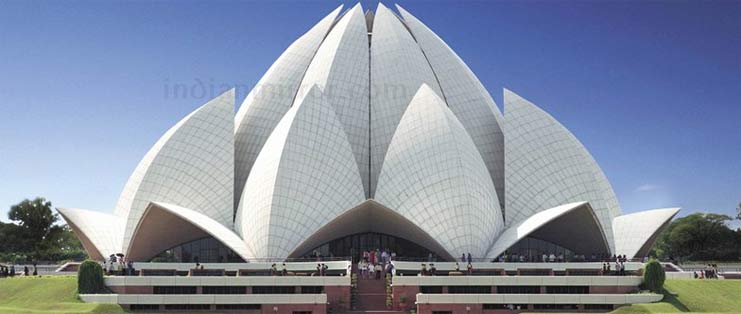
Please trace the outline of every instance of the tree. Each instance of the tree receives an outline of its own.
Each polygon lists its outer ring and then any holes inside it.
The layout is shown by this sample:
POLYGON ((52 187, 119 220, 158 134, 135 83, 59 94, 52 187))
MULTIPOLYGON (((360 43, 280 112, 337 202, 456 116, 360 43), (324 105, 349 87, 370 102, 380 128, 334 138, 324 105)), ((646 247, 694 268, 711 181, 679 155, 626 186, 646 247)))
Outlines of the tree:
POLYGON ((59 225, 59 216, 51 211, 52 203, 42 198, 38 197, 32 200, 27 199, 11 207, 8 217, 13 223, 0 223, 0 260, 12 261, 51 260, 57 261, 66 260, 79 260, 84 259, 86 255, 80 242, 67 225, 59 225))
POLYGON ((62 225, 60 226, 54 226, 47 237, 38 248, 39 254, 39 259, 59 261, 68 260, 81 260, 86 259, 87 255, 83 248, 81 243, 71 230, 68 225, 62 225))
POLYGON ((16 223, 20 228, 25 243, 26 249, 33 252, 35 258, 39 258, 41 251, 46 243, 44 243, 48 238, 50 234, 57 232, 59 227, 54 224, 59 220, 58 215, 52 212, 52 203, 40 197, 31 200, 26 199, 16 205, 11 206, 8 216, 10 220, 16 223))
POLYGON ((710 213, 696 213, 674 220, 660 238, 655 247, 654 255, 662 258, 677 257, 693 260, 736 260, 738 255, 735 232, 729 228, 727 224, 732 218, 726 215, 710 213))
POLYGON ((740 204, 738 204, 736 209, 737 213, 736 219, 737 219, 741 220, 741 202, 738 203, 740 204))
POLYGON ((661 264, 656 260, 652 259, 645 265, 644 278, 644 286, 649 290, 656 293, 660 293, 663 287, 665 280, 665 271, 661 264))

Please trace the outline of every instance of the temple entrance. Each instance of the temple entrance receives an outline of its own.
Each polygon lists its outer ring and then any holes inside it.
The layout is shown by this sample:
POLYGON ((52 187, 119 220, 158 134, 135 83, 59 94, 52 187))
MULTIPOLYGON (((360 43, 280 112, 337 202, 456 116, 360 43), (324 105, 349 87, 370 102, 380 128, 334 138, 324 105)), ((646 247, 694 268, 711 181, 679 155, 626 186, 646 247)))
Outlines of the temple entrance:
POLYGON ((310 250, 303 255, 305 257, 313 257, 317 253, 323 257, 351 257, 353 263, 357 263, 362 256, 362 252, 373 250, 386 250, 389 252, 395 253, 398 258, 405 259, 426 259, 428 255, 431 251, 415 243, 402 238, 386 234, 374 232, 364 232, 350 235, 333 240, 323 244, 310 250))
POLYGON ((450 261, 454 260, 442 246, 424 230, 398 213, 372 200, 368 200, 342 214, 323 226, 290 253, 289 258, 311 257, 315 250, 324 257, 353 257, 353 261, 357 262, 357 256, 365 250, 377 249, 390 251, 396 253, 397 260, 425 258, 431 253, 439 260, 450 261))
POLYGON ((543 262, 543 254, 547 256, 549 262, 551 254, 555 256, 557 262, 588 262, 601 261, 609 257, 607 253, 601 252, 587 252, 575 251, 552 242, 532 237, 527 237, 522 239, 508 249, 501 257, 508 262, 543 262))

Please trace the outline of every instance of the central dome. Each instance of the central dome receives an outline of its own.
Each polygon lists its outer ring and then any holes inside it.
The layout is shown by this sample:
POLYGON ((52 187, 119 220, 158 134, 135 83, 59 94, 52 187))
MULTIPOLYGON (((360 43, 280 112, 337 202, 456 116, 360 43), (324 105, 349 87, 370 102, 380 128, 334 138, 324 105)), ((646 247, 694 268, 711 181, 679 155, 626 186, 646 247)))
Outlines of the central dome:
POLYGON ((237 114, 235 140, 237 144, 235 157, 236 229, 255 246, 258 256, 281 256, 289 254, 296 243, 309 236, 332 219, 368 199, 373 199, 397 211, 427 231, 447 229, 446 223, 455 223, 469 234, 452 232, 439 242, 453 250, 483 255, 502 229, 503 221, 497 189, 503 191, 503 141, 498 108, 475 77, 447 46, 415 19, 407 24, 381 4, 375 14, 363 12, 359 4, 337 18, 338 10, 332 13, 289 47, 273 65, 244 102, 237 114), (423 46, 429 46, 427 57, 423 46), (449 86, 444 93, 441 85, 449 86), (435 66, 442 75, 436 75, 435 66))

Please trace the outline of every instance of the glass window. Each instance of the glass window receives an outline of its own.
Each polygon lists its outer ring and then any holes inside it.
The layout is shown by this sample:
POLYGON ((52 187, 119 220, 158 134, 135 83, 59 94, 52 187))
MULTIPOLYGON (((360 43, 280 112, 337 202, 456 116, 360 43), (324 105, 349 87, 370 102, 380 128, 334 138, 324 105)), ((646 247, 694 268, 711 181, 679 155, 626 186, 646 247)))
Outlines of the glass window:
POLYGON ((211 237, 206 237, 182 244, 164 251, 151 260, 153 262, 170 262, 193 263, 197 262, 201 263, 244 262, 242 258, 215 238, 211 237))

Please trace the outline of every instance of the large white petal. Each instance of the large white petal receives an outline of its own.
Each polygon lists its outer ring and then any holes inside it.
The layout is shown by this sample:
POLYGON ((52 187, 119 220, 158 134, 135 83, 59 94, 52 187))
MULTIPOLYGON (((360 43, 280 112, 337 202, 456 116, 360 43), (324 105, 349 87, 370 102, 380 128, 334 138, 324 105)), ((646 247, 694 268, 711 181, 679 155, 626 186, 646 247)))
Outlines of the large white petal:
POLYGON ((479 150, 492 178, 502 205, 504 193, 504 139, 501 127, 502 121, 502 115, 491 96, 475 75, 460 57, 439 37, 422 22, 398 5, 396 5, 406 23, 430 64, 440 85, 443 98, 470 135, 479 150))
POLYGON ((308 31, 289 46, 283 53, 271 66, 243 102, 236 115, 234 132, 235 140, 235 187, 234 210, 236 210, 240 196, 247 178, 260 151, 273 130, 289 109, 301 86, 300 83, 318 48, 335 21, 343 6, 340 5, 308 31))
POLYGON ((509 227, 541 211, 567 203, 585 201, 589 202, 597 215, 608 240, 611 250, 614 250, 612 227, 612 219, 621 213, 615 194, 599 166, 579 140, 555 119, 532 103, 510 91, 504 90, 505 112, 504 130, 505 138, 505 219, 509 227))
POLYGON ((428 86, 422 85, 409 105, 398 127, 388 150, 379 179, 375 200, 385 206, 400 213, 434 238, 453 256, 469 252, 475 256, 484 256, 493 241, 503 228, 503 221, 495 189, 482 158, 465 129, 437 94, 428 86))
POLYGON ((127 249, 135 228, 145 210, 151 201, 175 203, 196 210, 229 227, 233 224, 233 193, 234 155, 233 134, 234 90, 230 90, 205 104, 181 120, 164 134, 142 159, 129 179, 119 199, 115 213, 126 220, 122 250, 127 249))
POLYGON ((237 214, 236 228, 258 257, 285 258, 307 238, 331 220, 364 201, 365 195, 355 159, 343 127, 336 117, 331 106, 327 104, 319 88, 315 86, 299 105, 292 107, 280 122, 266 142, 265 146, 255 162, 254 172, 249 176, 242 195, 237 214))

